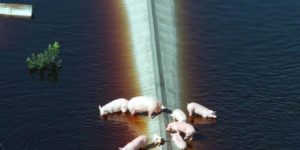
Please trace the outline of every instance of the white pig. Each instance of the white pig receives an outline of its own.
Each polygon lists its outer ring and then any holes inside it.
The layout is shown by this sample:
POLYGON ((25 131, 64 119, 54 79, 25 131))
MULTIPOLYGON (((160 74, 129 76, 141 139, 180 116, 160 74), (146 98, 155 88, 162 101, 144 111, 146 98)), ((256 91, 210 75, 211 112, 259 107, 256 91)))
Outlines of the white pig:
POLYGON ((108 114, 117 112, 121 112, 125 113, 127 110, 128 100, 127 100, 123 98, 119 98, 119 99, 114 100, 110 102, 102 107, 99 104, 98 108, 99 106, 100 115, 101 117, 108 114))
POLYGON ((152 118, 152 113, 160 113, 162 109, 163 109, 167 108, 164 106, 159 102, 153 98, 145 96, 136 96, 138 97, 133 97, 133 98, 129 100, 128 105, 128 109, 131 114, 132 115, 133 115, 137 112, 148 112, 148 117, 151 118, 152 118))
POLYGON ((171 134, 172 139, 177 147, 180 149, 186 149, 187 148, 187 144, 180 135, 180 133, 178 132, 171 134))
POLYGON ((174 122, 176 120, 180 122, 186 122, 187 118, 184 112, 180 109, 176 109, 174 110, 173 110, 171 115, 169 116, 173 117, 174 122))
POLYGON ((210 118, 217 118, 216 113, 216 111, 211 110, 197 103, 193 102, 187 104, 187 109, 189 113, 189 116, 192 116, 193 113, 195 113, 202 116, 202 117, 207 118, 207 117, 210 118))
POLYGON ((163 142, 163 138, 155 134, 153 137, 153 142, 155 145, 160 144, 163 142))
POLYGON ((133 140, 127 144, 122 148, 119 148, 119 150, 137 150, 145 148, 147 144, 148 140, 146 136, 145 135, 141 135, 137 137, 133 140))
POLYGON ((184 138, 185 140, 189 139, 191 141, 193 137, 193 136, 195 133, 196 132, 194 127, 191 125, 185 122, 171 122, 173 123, 169 123, 166 129, 168 131, 172 131, 181 132, 185 133, 185 137, 184 138))

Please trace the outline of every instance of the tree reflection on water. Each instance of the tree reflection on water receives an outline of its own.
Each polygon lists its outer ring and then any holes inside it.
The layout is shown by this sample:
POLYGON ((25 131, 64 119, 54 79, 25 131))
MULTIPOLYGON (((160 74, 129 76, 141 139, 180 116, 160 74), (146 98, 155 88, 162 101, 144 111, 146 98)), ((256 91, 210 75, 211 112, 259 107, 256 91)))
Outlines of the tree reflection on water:
POLYGON ((39 76, 40 81, 46 81, 54 83, 58 81, 59 77, 59 72, 60 68, 53 68, 51 69, 47 69, 39 71, 35 70, 30 70, 29 72, 31 76, 33 79, 38 77, 35 76, 39 76))

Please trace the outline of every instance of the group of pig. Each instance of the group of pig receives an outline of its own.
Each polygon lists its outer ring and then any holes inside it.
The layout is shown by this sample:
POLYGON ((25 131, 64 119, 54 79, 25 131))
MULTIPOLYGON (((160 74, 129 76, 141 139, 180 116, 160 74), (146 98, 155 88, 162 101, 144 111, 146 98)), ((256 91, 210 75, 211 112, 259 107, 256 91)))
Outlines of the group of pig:
MULTIPOLYGON (((167 108, 155 99, 150 97, 144 96, 137 96, 129 100, 129 101, 123 98, 116 99, 101 107, 99 104, 100 117, 113 113, 120 112, 126 113, 125 112, 129 111, 132 116, 136 113, 147 112, 149 118, 153 118, 153 113, 159 114, 163 110, 167 108)), ((169 123, 167 126, 166 131, 172 132, 171 135, 172 139, 176 146, 180 149, 186 149, 187 145, 186 140, 192 141, 195 130, 193 126, 186 122, 187 118, 184 112, 179 109, 174 109, 170 115, 173 118, 174 122, 169 123), (184 133, 184 138, 182 138, 180 133, 184 133)), ((216 112, 209 109, 197 103, 192 102, 187 104, 187 110, 190 117, 194 113, 200 115, 204 118, 217 118, 216 112)), ((122 148, 118 148, 121 150, 136 150, 145 148, 148 142, 148 138, 144 135, 140 135, 122 148)), ((153 135, 153 144, 160 145, 164 141, 163 138, 157 135, 153 135)))

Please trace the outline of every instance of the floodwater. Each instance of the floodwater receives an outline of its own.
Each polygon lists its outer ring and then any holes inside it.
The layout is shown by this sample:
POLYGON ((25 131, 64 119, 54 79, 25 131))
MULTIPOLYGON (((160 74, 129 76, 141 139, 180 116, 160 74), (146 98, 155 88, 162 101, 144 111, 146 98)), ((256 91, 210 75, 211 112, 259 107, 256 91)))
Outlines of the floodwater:
POLYGON ((196 1, 178 3, 178 21, 177 26, 181 40, 181 64, 186 96, 186 101, 196 101, 216 111, 219 118, 214 123, 196 125, 197 135, 193 145, 195 149, 300 149, 300 143, 300 50, 300 22, 299 18, 300 14, 300 1, 260 1, 256 0, 250 1, 238 0, 232 1, 208 0, 196 1))
MULTIPOLYGON (((143 133, 147 133, 146 118, 119 114, 115 114, 100 120, 97 106, 108 102, 119 97, 130 98, 140 94, 134 70, 130 46, 125 12, 120 1, 105 1, 91 0, 87 1, 57 0, 47 1, 32 1, 34 5, 34 18, 30 20, 0 17, 0 148, 8 150, 87 149, 87 150, 104 149, 110 150, 122 146, 137 135, 143 133), (36 53, 46 48, 47 44, 53 41, 59 41, 61 45, 61 56, 63 60, 63 68, 54 74, 56 78, 50 78, 47 73, 42 76, 38 73, 30 75, 26 67, 25 60, 32 52, 36 53)), ((300 113, 300 50, 300 19, 300 1, 289 2, 246 1, 239 0, 230 2, 211 0, 177 2, 177 23, 180 52, 181 77, 185 102, 195 101, 217 111, 218 120, 209 119, 205 120, 199 117, 190 118, 197 131, 193 142, 189 144, 190 149, 299 149, 300 145, 299 117, 300 113)))

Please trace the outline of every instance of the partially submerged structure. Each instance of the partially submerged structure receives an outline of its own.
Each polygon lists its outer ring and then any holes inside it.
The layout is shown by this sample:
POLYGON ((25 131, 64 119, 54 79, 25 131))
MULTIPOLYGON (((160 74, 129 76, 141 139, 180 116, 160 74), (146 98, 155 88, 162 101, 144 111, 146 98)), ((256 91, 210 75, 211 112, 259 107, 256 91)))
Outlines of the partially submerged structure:
POLYGON ((32 16, 32 10, 33 6, 32 5, 24 4, 20 4, 4 3, 0 3, 0 15, 9 16, 18 17, 31 18, 32 16))
MULTIPOLYGON (((176 10, 175 0, 123 0, 123 1, 127 15, 131 46, 140 89, 142 95, 153 97, 162 102, 167 108, 172 110, 183 106, 181 99, 180 90, 178 57, 179 54, 177 46, 177 38, 175 8, 176 10)), ((151 137, 156 134, 164 138, 168 141, 170 141, 165 129, 166 125, 170 122, 168 113, 162 113, 147 123, 148 136, 151 137)), ((167 150, 175 148, 175 146, 170 143, 166 143, 158 149, 167 150)))

